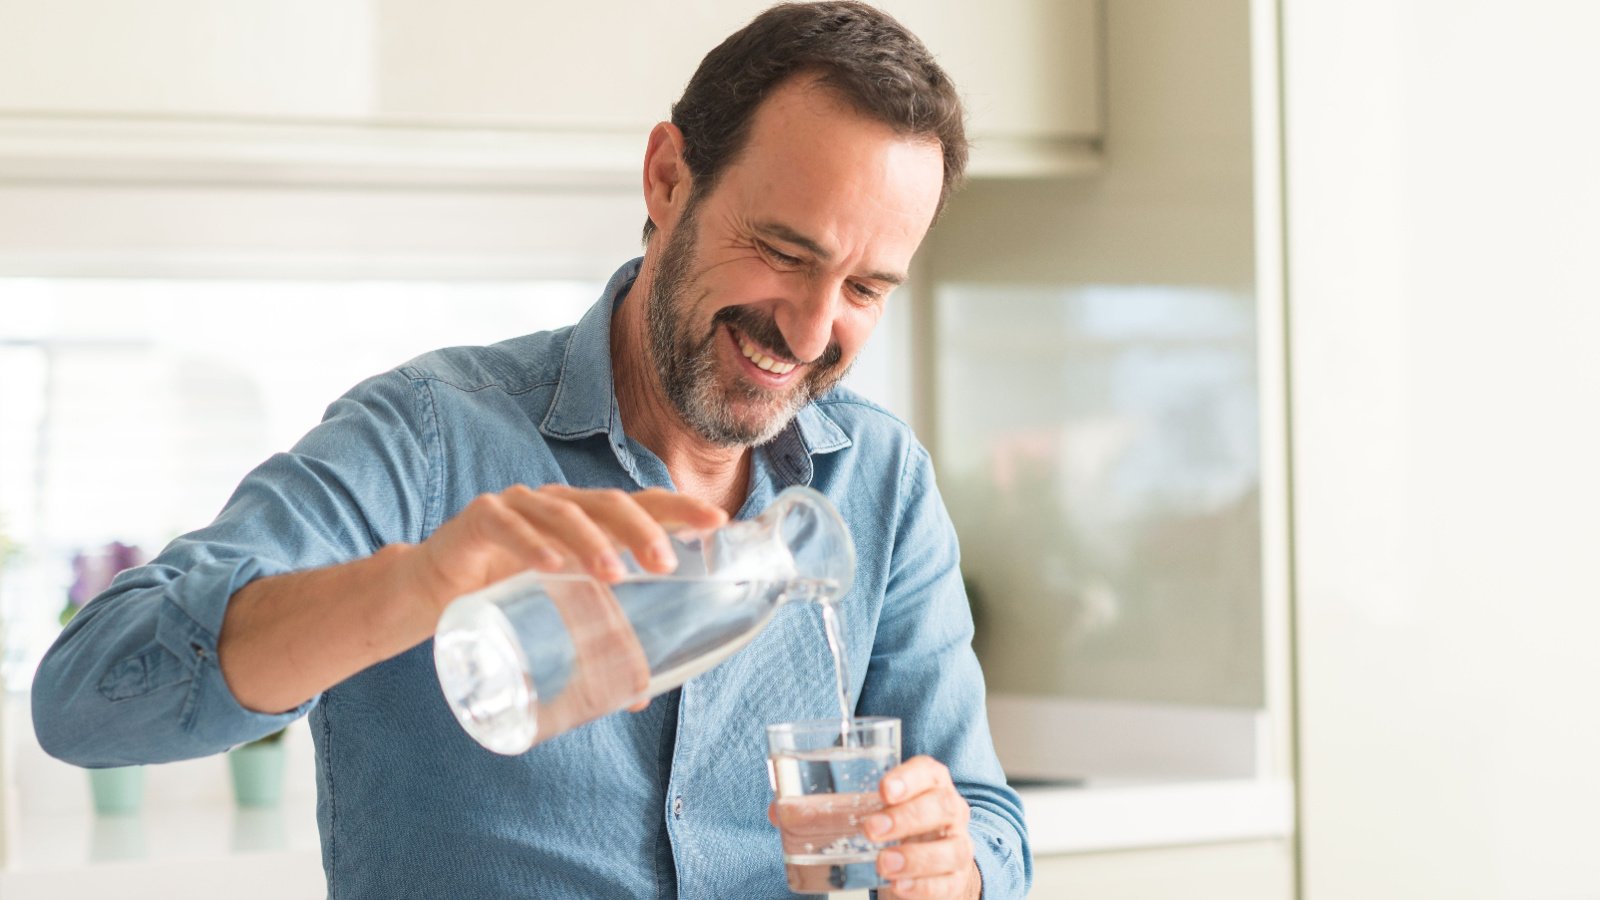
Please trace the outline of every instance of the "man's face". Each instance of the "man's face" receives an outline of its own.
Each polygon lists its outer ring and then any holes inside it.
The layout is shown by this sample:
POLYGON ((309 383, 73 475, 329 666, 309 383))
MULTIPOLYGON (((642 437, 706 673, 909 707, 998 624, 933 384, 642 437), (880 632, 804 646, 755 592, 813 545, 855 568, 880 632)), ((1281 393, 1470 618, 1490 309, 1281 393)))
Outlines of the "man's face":
POLYGON ((881 316, 886 297, 905 277, 912 255, 930 224, 942 186, 943 159, 937 143, 895 135, 888 127, 861 117, 811 81, 794 81, 779 89, 757 110, 746 147, 709 193, 696 193, 669 232, 657 236, 664 241, 648 300, 647 318, 651 352, 666 395, 689 426, 704 439, 723 446, 754 446, 773 438, 805 404, 834 385, 848 370, 881 316))

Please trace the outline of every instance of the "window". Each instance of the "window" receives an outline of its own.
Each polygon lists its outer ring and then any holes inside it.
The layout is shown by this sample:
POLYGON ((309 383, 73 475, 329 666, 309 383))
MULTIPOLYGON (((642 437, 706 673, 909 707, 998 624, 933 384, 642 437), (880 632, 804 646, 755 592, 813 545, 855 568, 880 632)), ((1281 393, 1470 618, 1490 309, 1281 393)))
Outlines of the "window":
POLYGON ((8 312, 0 344, 0 512, 9 534, 28 551, 0 585, 0 612, 5 620, 4 683, 23 689, 54 633, 71 578, 70 558, 116 540, 153 553, 175 536, 210 522, 245 472, 272 453, 286 448, 319 420, 326 405, 360 380, 441 345, 485 343, 574 322, 598 297, 602 284, 578 280, 482 282, 105 279, 0 279, 0 302, 8 312))
POLYGON ((1247 776, 1255 772, 1257 714, 1265 706, 1255 308, 1250 295, 1190 286, 1087 285, 1059 287, 947 283, 936 294, 937 454, 942 490, 957 526, 998 744, 1011 776, 1064 780, 1111 775, 1247 776), (1190 739, 1138 746, 1153 730, 1188 734, 1190 739))

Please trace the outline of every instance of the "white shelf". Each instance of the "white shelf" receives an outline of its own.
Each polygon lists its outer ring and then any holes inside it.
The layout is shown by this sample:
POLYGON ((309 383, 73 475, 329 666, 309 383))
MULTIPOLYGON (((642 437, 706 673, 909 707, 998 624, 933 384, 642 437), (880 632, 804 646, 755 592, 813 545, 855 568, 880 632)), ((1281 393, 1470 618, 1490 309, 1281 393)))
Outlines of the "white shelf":
POLYGON ((265 809, 238 809, 232 801, 227 762, 221 756, 146 767, 142 811, 133 815, 99 816, 92 811, 85 771, 47 757, 34 739, 26 694, 3 694, 0 729, 4 762, 0 791, 6 825, 0 856, 0 896, 8 900, 73 900, 114 896, 124 900, 184 900, 313 898, 326 896, 315 815, 316 804, 311 739, 303 723, 296 723, 285 738, 286 776, 281 805, 265 809))
MULTIPOLYGON (((223 760, 207 759, 156 768, 143 813, 133 816, 98 816, 87 810, 83 772, 34 756, 26 774, 36 800, 13 810, 5 863, 0 869, 0 895, 9 900, 66 900, 112 896, 123 898, 250 898, 321 897, 325 892, 310 776, 309 735, 290 732, 292 777, 281 806, 270 810, 237 810, 225 797, 223 760), (178 786, 214 781, 184 798, 178 786)), ((1096 780, 1083 787, 1028 788, 1021 791, 1034 854, 1039 857, 1283 838, 1293 834, 1292 793, 1286 779, 1240 779, 1096 780)))
POLYGON ((26 816, 13 834, 8 861, 0 873, 0 895, 10 900, 56 900, 112 896, 127 898, 214 898, 220 895, 234 900, 324 896, 325 890, 313 805, 300 798, 288 797, 280 808, 252 810, 226 806, 150 809, 132 816, 102 816, 81 812, 26 816))
POLYGON ((1293 831, 1293 798, 1288 780, 1243 779, 1233 780, 1150 783, 1127 782, 1092 784, 1082 787, 1021 789, 1033 853, 1038 856, 1209 844, 1289 837, 1293 831))
MULTIPOLYGON (((648 129, 583 131, 390 120, 318 121, 20 114, 0 111, 0 184, 139 184, 148 185, 308 187, 522 191, 596 189, 636 192, 648 129)), ((1104 164, 1097 139, 1077 137, 995 137, 984 140, 982 153, 975 153, 968 174, 976 178, 1077 177, 1098 173, 1104 164)))
MULTIPOLYGON (((0 872, 0 894, 11 900, 61 900, 116 895, 123 898, 214 898, 219 891, 238 899, 320 896, 325 889, 312 806, 292 799, 280 809, 258 811, 215 808, 151 810, 137 817, 103 817, 78 813, 31 817, 19 831, 8 866, 0 872)), ((1290 793, 1287 782, 1238 781, 1149 784, 1126 783, 1022 791, 1034 855, 1039 857, 1288 837, 1293 832, 1290 793)))

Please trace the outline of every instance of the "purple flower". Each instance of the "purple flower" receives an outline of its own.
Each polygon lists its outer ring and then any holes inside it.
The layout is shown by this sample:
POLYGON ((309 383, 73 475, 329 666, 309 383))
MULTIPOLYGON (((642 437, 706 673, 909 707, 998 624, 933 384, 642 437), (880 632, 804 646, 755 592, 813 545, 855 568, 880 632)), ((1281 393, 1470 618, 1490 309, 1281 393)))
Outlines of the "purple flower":
POLYGON ((114 542, 106 547, 106 552, 109 562, 109 570, 112 577, 124 570, 142 565, 147 561, 143 554, 137 546, 127 545, 120 542, 114 542))
POLYGON ((74 579, 67 593, 69 612, 74 612, 108 587, 116 575, 126 569, 142 565, 146 560, 139 547, 113 541, 97 552, 88 554, 80 552, 74 554, 71 564, 74 579))

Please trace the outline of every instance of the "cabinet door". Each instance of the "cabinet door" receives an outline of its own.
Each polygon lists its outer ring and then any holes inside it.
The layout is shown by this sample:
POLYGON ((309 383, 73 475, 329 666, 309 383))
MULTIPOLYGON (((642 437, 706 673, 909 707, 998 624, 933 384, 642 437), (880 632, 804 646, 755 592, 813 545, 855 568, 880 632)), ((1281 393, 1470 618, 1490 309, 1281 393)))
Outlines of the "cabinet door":
POLYGON ((1106 900, 1192 900, 1196 898, 1227 898, 1231 900, 1290 900, 1294 897, 1292 848, 1284 841, 1264 841, 1210 846, 1174 847, 1106 854, 1036 857, 1032 896, 1041 899, 1091 897, 1106 900))
MULTIPOLYGON (((513 0, 483 0, 446 7, 420 0, 388 0, 381 4, 376 53, 381 68, 378 112, 395 117, 563 128, 642 131, 665 117, 704 54, 770 4, 764 0, 699 0, 695 2, 602 2, 566 8, 555 22, 539 8, 513 0)), ((995 0, 981 5, 955 0, 895 0, 880 4, 921 37, 954 78, 968 104, 977 172, 1019 174, 1050 172, 1045 161, 1078 152, 1101 132, 1100 8, 1096 0, 995 0)))
POLYGON ((371 3, 348 0, 165 0, 147 3, 122 3, 115 0, 8 0, 0 5, 0 115, 23 113, 135 116, 195 116, 317 118, 367 116, 376 87, 371 3))
POLYGON ((959 87, 969 107, 970 128, 981 154, 985 144, 1000 139, 1092 139, 1101 133, 1101 15, 1097 0, 995 0, 982 4, 963 0, 886 0, 878 5, 895 15, 928 45, 959 87))
POLYGON ((648 127, 664 119, 703 55, 768 4, 746 0, 615 0, 563 5, 557 14, 547 5, 515 0, 473 0, 445 5, 429 0, 379 0, 375 19, 381 87, 374 112, 387 116, 478 125, 509 124, 547 128, 637 132, 641 153, 648 127))
MULTIPOLYGON (((197 118, 202 121, 304 120, 510 129, 548 141, 607 149, 642 147, 649 127, 665 118, 704 54, 770 4, 765 0, 601 0, 559 8, 517 0, 463 0, 448 4, 419 0, 289 0, 268 4, 244 0, 171 0, 134 6, 110 0, 14 0, 0 6, 0 114, 197 118)), ((922 37, 951 73, 969 106, 974 174, 1056 174, 1093 167, 1100 124, 1100 8, 1097 0, 994 0, 982 5, 956 0, 893 0, 883 5, 922 37)), ((636 155, 629 151, 625 168, 631 175, 636 155)))

